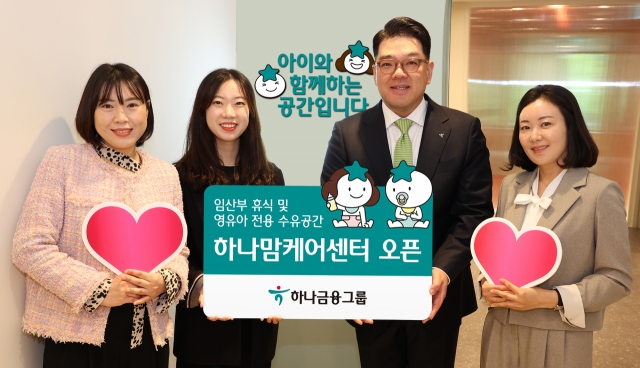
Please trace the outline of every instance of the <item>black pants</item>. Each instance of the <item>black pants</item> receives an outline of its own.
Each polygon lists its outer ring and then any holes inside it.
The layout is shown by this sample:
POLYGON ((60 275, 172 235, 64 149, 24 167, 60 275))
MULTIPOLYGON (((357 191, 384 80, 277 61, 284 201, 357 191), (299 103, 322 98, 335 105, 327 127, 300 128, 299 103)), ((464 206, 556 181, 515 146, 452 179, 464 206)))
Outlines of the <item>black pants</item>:
MULTIPOLYGON (((193 364, 186 362, 184 362, 178 359, 176 363, 176 368, 239 368, 236 366, 230 366, 210 365, 199 365, 193 364)), ((271 362, 270 362, 265 365, 258 368, 270 368, 271 366, 271 362)))
MULTIPOLYGON (((241 324, 241 366, 215 365, 200 365, 187 362, 188 359, 177 358, 176 364, 176 368, 271 368, 271 360, 266 364, 259 367, 254 366, 252 360, 253 353, 252 352, 252 346, 253 332, 251 322, 250 320, 240 320, 241 324)), ((218 323, 224 323, 223 321, 218 323)))
POLYGON ((74 342, 66 343, 56 343, 51 338, 46 338, 43 361, 43 368, 167 368, 169 363, 169 346, 168 342, 157 350, 153 342, 149 320, 146 309, 145 310, 142 344, 131 350, 130 345, 133 320, 133 304, 127 304, 122 306, 111 308, 109 315, 105 332, 105 342, 99 346, 74 342))
POLYGON ((420 321, 374 321, 373 325, 366 324, 356 327, 356 331, 361 365, 362 368, 421 368, 425 367, 436 368, 454 368, 459 329, 459 325, 435 335, 428 331, 420 321))

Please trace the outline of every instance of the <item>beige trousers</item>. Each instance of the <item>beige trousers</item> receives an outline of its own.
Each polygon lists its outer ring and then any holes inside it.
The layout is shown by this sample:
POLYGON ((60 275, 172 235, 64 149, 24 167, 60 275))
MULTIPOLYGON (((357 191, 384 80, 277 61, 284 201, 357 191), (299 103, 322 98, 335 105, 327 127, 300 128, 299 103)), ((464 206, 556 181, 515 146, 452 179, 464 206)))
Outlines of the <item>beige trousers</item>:
POLYGON ((482 335, 480 368, 587 368, 592 367, 593 335, 592 331, 577 332, 579 331, 548 330, 509 324, 503 325, 489 314, 486 316, 482 335))

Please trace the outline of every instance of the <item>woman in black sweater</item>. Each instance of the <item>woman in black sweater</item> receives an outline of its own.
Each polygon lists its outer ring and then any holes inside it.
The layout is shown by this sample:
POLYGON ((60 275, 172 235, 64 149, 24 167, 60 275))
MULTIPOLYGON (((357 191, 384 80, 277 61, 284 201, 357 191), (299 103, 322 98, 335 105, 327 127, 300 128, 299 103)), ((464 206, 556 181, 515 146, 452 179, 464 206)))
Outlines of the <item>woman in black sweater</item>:
POLYGON ((279 318, 271 317, 266 320, 207 317, 202 310, 203 234, 204 190, 211 185, 284 185, 284 178, 280 169, 268 161, 261 135, 261 129, 252 84, 242 73, 232 69, 218 69, 206 76, 200 85, 196 96, 188 130, 185 154, 176 164, 183 193, 184 214, 189 229, 187 243, 191 251, 189 258, 189 296, 176 307, 176 324, 174 354, 177 358, 177 368, 203 368, 250 367, 269 368, 275 353, 279 318))

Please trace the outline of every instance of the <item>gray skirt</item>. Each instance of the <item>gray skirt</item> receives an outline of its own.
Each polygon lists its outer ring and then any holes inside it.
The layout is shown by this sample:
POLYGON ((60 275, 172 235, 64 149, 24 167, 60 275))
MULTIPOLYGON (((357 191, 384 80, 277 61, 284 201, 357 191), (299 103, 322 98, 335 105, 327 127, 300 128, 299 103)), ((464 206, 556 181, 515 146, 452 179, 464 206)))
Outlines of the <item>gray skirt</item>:
POLYGON ((557 367, 570 368, 579 368, 592 367, 593 331, 579 331, 549 330, 509 324, 504 325, 499 322, 489 312, 485 319, 482 335, 480 368, 553 368, 557 367))

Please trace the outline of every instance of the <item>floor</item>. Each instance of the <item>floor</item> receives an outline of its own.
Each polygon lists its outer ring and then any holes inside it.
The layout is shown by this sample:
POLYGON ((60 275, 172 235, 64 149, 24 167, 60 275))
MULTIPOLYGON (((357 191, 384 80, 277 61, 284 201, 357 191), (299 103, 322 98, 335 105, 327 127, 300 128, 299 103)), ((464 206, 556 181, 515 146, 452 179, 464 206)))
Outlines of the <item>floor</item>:
MULTIPOLYGON (((603 330, 594 333, 594 345, 593 368, 614 367, 618 368, 631 367, 640 367, 640 282, 638 278, 640 267, 640 229, 630 227, 629 231, 634 275, 637 281, 633 285, 631 295, 608 307, 606 312, 603 330)), ((479 303, 479 310, 463 319, 457 351, 456 368, 477 368, 479 364, 480 345, 482 328, 487 308, 483 303, 479 303)), ((477 268, 472 264, 472 270, 474 274, 478 274, 477 268)))

